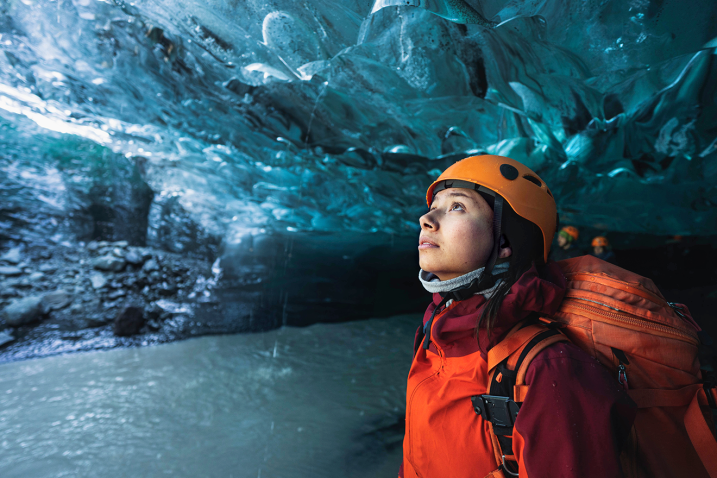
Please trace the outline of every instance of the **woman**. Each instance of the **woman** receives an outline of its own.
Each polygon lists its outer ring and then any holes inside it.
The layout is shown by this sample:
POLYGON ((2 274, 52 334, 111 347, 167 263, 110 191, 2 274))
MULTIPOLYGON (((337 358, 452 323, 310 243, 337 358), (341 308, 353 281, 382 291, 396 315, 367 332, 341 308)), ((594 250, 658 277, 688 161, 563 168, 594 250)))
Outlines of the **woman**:
POLYGON ((593 249, 592 255, 604 261, 614 264, 616 264, 616 258, 614 252, 608 248, 609 246, 609 242, 606 237, 602 236, 597 236, 593 238, 591 245, 593 249))
POLYGON ((404 456, 399 475, 404 478, 469 478, 493 476, 606 478, 622 476, 619 454, 634 419, 634 405, 615 380, 598 362, 573 344, 562 342, 546 347, 530 363, 525 382, 530 385, 512 431, 512 454, 506 459, 496 451, 488 422, 476 413, 470 398, 489 393, 488 353, 514 326, 555 313, 564 295, 565 280, 556 264, 546 261, 557 223, 556 203, 543 181, 526 166, 506 157, 485 155, 466 158, 447 169, 427 190, 428 212, 420 218, 421 233, 419 243, 420 280, 433 297, 416 336, 415 355, 408 378, 404 456))
POLYGON ((565 226, 558 232, 557 243, 558 247, 550 251, 550 259, 557 261, 568 259, 583 255, 584 253, 577 248, 574 244, 577 240, 579 236, 579 232, 577 228, 573 226, 565 226))

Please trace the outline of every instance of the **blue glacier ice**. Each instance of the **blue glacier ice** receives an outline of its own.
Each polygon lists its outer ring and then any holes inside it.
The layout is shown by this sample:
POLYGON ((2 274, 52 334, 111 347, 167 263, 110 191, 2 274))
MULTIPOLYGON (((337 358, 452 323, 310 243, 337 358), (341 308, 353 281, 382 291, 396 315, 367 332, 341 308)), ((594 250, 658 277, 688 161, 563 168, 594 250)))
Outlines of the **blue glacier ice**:
MULTIPOLYGON (((238 286, 271 275, 291 291, 301 290, 301 278, 286 278, 282 271, 292 256, 319 263, 325 250, 332 269, 358 260, 371 249, 395 240, 412 249, 426 186, 449 164, 470 154, 491 153, 511 156, 534 169, 552 186, 563 222, 610 232, 705 236, 717 233, 717 21, 717 3, 710 0, 679 2, 652 0, 573 2, 561 0, 318 0, 297 2, 245 0, 5 0, 0 7, 0 237, 13 243, 40 241, 65 244, 94 239, 125 240, 179 253, 235 258, 238 286)), ((332 298, 333 275, 311 289, 326 287, 325 300, 332 298)))
POLYGON ((615 230, 671 234, 710 234, 715 232, 715 83, 714 47, 701 48, 717 33, 714 2, 693 2, 688 6, 657 2, 472 2, 441 0, 402 2, 390 1, 239 2, 58 0, 5 2, 2 11, 0 101, 4 157, 19 156, 3 169, 11 181, 14 168, 43 177, 31 185, 45 208, 82 212, 71 189, 104 175, 97 158, 135 168, 154 193, 149 229, 168 219, 159 211, 170 201, 205 232, 225 242, 256 230, 414 233, 424 188, 440 169, 457 158, 479 151, 510 155, 536 169, 553 187, 565 221, 615 230), (79 149, 85 166, 72 169, 59 158, 79 149), (41 193, 54 174, 56 190, 41 193))

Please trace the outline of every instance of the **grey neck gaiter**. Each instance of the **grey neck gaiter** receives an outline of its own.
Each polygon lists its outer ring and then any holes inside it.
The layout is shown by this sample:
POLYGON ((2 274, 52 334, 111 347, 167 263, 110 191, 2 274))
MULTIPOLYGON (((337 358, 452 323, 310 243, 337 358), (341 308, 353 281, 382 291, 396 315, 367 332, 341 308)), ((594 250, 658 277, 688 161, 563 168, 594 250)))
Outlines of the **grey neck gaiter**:
MULTIPOLYGON (((482 274, 484 267, 476 270, 450 280, 442 281, 434 274, 421 269, 419 273, 419 279, 426 290, 431 293, 449 292, 456 289, 467 285, 482 274)), ((495 291, 502 281, 502 279, 498 279, 492 287, 475 293, 480 294, 489 299, 495 291)), ((507 271, 510 263, 506 262, 493 266, 493 276, 507 271)))

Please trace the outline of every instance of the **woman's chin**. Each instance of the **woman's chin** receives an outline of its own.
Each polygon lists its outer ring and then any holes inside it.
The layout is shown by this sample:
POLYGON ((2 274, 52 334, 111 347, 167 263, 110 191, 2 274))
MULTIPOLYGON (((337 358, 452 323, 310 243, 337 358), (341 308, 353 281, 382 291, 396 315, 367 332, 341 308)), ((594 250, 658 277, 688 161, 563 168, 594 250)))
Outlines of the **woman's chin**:
POLYGON ((435 267, 435 264, 433 264, 422 262, 419 261, 419 265, 421 269, 425 272, 436 275, 439 279, 443 276, 442 269, 438 267, 435 267))
POLYGON ((426 260, 422 257, 420 257, 419 260, 419 266, 422 270, 427 272, 431 272, 434 270, 436 270, 435 266, 436 265, 431 263, 431 261, 426 260))

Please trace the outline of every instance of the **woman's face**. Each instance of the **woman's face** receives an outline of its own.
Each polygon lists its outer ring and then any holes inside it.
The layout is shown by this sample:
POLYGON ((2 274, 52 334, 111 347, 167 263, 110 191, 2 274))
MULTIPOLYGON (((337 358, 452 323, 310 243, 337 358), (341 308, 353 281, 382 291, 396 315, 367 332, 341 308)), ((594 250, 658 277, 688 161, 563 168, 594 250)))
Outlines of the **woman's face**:
MULTIPOLYGON (((419 264, 423 270, 435 274, 441 280, 449 280, 475 270, 485 265, 493 248, 493 212, 488 204, 479 193, 473 190, 457 188, 449 188, 438 192, 428 212, 419 219, 421 228, 419 243, 419 264)), ((512 252, 509 247, 502 248, 498 257, 508 257, 512 252)))

